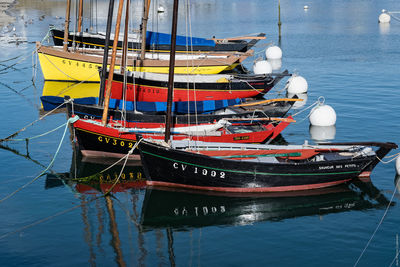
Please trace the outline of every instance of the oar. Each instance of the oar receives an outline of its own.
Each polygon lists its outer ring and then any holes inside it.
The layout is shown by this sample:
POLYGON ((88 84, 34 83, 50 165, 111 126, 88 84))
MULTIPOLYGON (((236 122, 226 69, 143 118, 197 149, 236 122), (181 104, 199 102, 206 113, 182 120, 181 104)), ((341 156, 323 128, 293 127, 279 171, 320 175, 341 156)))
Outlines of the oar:
POLYGON ((277 99, 270 99, 258 101, 256 102, 246 103, 234 105, 234 107, 240 107, 251 106, 256 105, 269 103, 273 102, 284 101, 303 101, 303 99, 300 99, 296 98, 297 99, 291 98, 279 98, 277 99))

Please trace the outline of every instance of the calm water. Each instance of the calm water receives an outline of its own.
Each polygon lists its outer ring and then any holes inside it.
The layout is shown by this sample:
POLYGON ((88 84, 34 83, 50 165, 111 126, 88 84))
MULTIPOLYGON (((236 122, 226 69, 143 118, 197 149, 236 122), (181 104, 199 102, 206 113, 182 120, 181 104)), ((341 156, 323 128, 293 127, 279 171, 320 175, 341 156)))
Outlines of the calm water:
MULTIPOLYGON (((97 198, 120 170, 120 165, 101 176, 91 178, 104 181, 101 187, 89 179, 79 182, 71 181, 70 177, 85 177, 104 169, 106 165, 94 162, 82 162, 74 155, 68 131, 53 166, 45 175, 0 204, 0 266, 87 265, 113 266, 117 265, 182 266, 353 266, 378 225, 395 190, 395 172, 394 163, 378 165, 371 176, 372 184, 351 185, 299 196, 292 195, 247 197, 200 195, 181 192, 165 192, 140 188, 141 174, 140 166, 127 166, 124 173, 125 182, 117 187, 112 198, 97 198), (54 173, 64 174, 65 179, 54 179, 54 173)), ((306 107, 322 96, 335 109, 338 119, 332 134, 335 141, 391 141, 400 143, 400 115, 396 112, 400 102, 400 22, 392 19, 390 26, 382 27, 377 22, 381 9, 400 11, 399 1, 358 0, 352 1, 293 1, 281 0, 283 67, 306 78, 309 84, 306 107), (307 3, 309 10, 302 9, 307 3)), ((27 38, 28 43, 17 44, 0 42, 0 91, 1 115, 0 139, 8 136, 41 116, 39 97, 42 93, 43 79, 39 68, 32 84, 35 42, 45 38, 49 24, 62 25, 64 13, 64 1, 36 1, 22 1, 8 13, 2 13, 0 38, 14 33, 27 38), (12 22, 9 34, 4 27, 12 22)), ((278 43, 277 1, 204 0, 192 2, 191 27, 194 35, 224 37, 259 32, 267 32, 268 39, 257 46, 256 51, 263 51, 267 42, 278 43)), ((52 134, 30 141, 28 147, 25 142, 5 142, 0 152, 0 199, 8 195, 33 179, 47 167, 55 154, 63 134, 62 128, 52 134)), ((359 262, 358 266, 390 266, 398 266, 394 256, 399 249, 400 215, 399 194, 395 193, 394 202, 359 262)), ((296 117, 299 123, 289 126, 282 135, 289 143, 301 143, 312 138, 306 111, 296 117)), ((66 122, 66 114, 60 113, 46 117, 15 138, 26 138, 46 132, 66 122)), ((153 29, 167 32, 170 26, 171 1, 159 1, 168 11, 157 20, 153 20, 153 29)), ((104 0, 98 11, 98 26, 104 25, 104 0)), ((182 8, 178 33, 185 34, 185 16, 182 8)), ((245 63, 250 67, 254 58, 245 63)), ((277 89, 285 87, 282 82, 277 89)))

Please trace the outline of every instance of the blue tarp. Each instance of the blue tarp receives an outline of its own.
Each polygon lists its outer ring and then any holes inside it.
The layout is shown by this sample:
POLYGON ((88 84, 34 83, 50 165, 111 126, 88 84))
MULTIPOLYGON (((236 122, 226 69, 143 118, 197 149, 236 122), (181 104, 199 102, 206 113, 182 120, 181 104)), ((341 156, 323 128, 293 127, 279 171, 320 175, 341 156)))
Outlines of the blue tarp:
MULTIPOLYGON (((209 46, 214 47, 216 43, 212 40, 208 40, 204 38, 192 37, 192 38, 181 35, 177 35, 176 41, 176 45, 187 46, 185 45, 202 46, 209 46)), ((146 44, 149 45, 156 45, 154 44, 163 45, 170 45, 171 38, 171 34, 161 33, 157 32, 147 31, 146 38, 146 44)))
MULTIPOLYGON (((223 100, 190 101, 185 101, 173 102, 172 112, 184 114, 189 113, 193 113, 197 112, 199 114, 203 113, 207 113, 230 106, 238 104, 242 102, 238 97, 237 99, 223 100)), ((125 105, 126 110, 130 111, 134 110, 136 103, 136 110, 143 112, 166 112, 167 108, 167 102, 147 102, 141 101, 135 102, 131 101, 127 101, 125 105)), ((51 110, 64 103, 64 98, 55 96, 42 96, 41 99, 43 106, 44 110, 47 111, 51 110)), ((75 98, 73 103, 82 104, 93 105, 99 102, 97 97, 87 97, 85 98, 75 98)), ((123 106, 123 101, 118 99, 110 99, 109 107, 114 109, 118 108, 122 110, 123 106)))
MULTIPOLYGON (((189 113, 196 113, 200 114, 202 113, 206 113, 241 103, 243 101, 239 99, 223 100, 217 100, 195 101, 185 101, 173 102, 172 108, 172 112, 184 114, 189 113)), ((167 102, 145 102, 141 101, 135 102, 131 101, 127 101, 125 105, 126 110, 134 110, 134 106, 136 103, 136 110, 143 112, 166 112, 167 108, 167 102)), ((116 99, 110 99, 109 107, 114 109, 118 107, 119 109, 123 109, 123 101, 116 99)))

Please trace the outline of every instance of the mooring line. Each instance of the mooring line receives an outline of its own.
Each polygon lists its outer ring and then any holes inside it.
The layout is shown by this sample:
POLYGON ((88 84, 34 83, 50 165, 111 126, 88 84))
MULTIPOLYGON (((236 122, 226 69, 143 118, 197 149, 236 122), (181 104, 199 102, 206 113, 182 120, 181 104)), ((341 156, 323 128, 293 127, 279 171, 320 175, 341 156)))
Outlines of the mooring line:
MULTIPOLYGON (((31 57, 34 52, 35 54, 36 48, 35 50, 31 52, 25 56, 21 58, 21 59, 14 63, 2 69, 0 69, 0 72, 2 72, 10 68, 14 68, 15 65, 19 64, 19 63, 29 57, 27 56, 30 56, 31 57)), ((7 59, 6 61, 8 61, 7 59)), ((5 62, 4 60, 3 62, 5 62)))
POLYGON ((22 231, 32 227, 36 225, 40 224, 54 218, 67 213, 82 206, 91 202, 102 197, 103 196, 97 196, 99 197, 94 197, 94 198, 86 202, 72 207, 62 211, 50 216, 44 218, 25 226, 21 227, 20 228, 10 232, 4 234, 0 236, 0 240, 5 238, 11 235, 22 231))
POLYGON ((16 190, 0 200, 0 204, 11 197, 24 188, 31 184, 45 174, 46 171, 50 169, 54 162, 59 152, 64 139, 68 128, 68 124, 71 123, 75 122, 78 118, 78 116, 69 119, 68 122, 65 127, 64 132, 57 149, 56 152, 48 166, 38 175, 33 179, 16 190))
MULTIPOLYGON (((130 151, 121 159, 125 158, 125 162, 122 168, 119 176, 116 181, 110 189, 106 192, 85 202, 80 204, 64 210, 57 213, 44 218, 37 221, 28 225, 26 225, 15 230, 4 234, 0 236, 0 240, 5 238, 11 235, 22 231, 50 220, 61 215, 65 214, 82 206, 109 195, 117 183, 121 176, 125 166, 130 154, 132 154, 134 150, 138 145, 141 141, 143 139, 140 139, 130 151)), ((124 210, 127 216, 130 213, 126 211, 127 210, 122 207, 122 205, 117 198, 115 198, 120 205, 120 207, 124 210)), ((129 216, 132 221, 138 226, 140 226, 134 219, 129 216)), ((6 199, 1 199, 0 203, 5 200, 6 199)), ((11 195, 10 194, 7 198, 11 197, 11 195)), ((41 176, 41 175, 34 179, 34 180, 41 176)), ((29 184, 33 182, 33 180, 29 183, 29 184)), ((18 191, 16 191, 12 194, 14 194, 18 191)), ((60 143, 61 145, 62 141, 62 139, 60 143)), ((19 190, 22 189, 21 187, 19 190)), ((121 160, 117 161, 118 162, 121 160)))
POLYGON ((360 255, 357 260, 353 266, 356 267, 364 254, 366 250, 370 244, 376 233, 383 222, 391 205, 392 205, 394 196, 397 190, 397 187, 395 187, 395 189, 393 192, 390 200, 382 217, 374 231, 360 255))
POLYGON ((73 100, 72 99, 68 99, 70 100, 67 100, 63 103, 58 106, 44 115, 40 117, 36 120, 25 126, 19 130, 5 138, 1 139, 0 138, 0 143, 5 142, 3 141, 8 141, 12 138, 19 134, 20 132, 24 131, 29 127, 33 125, 37 122, 41 120, 52 113, 66 103, 67 103, 73 100))
MULTIPOLYGON (((133 149, 129 150, 128 154, 126 155, 118 161, 117 162, 121 161, 124 157, 125 159, 125 161, 121 169, 120 173, 118 177, 111 187, 104 195, 109 195, 110 193, 114 188, 119 181, 125 167, 130 155, 131 155, 136 148, 143 139, 138 140, 140 141, 135 142, 137 143, 131 148, 133 149)), ((115 163, 109 167, 104 170, 106 170, 110 168, 114 165, 117 163, 115 163)))

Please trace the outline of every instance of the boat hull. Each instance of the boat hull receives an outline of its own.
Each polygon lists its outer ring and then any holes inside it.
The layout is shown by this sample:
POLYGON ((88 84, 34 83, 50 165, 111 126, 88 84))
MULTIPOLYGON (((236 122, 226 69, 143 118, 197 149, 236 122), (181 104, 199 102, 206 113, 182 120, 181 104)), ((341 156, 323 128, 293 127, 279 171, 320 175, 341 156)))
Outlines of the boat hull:
MULTIPOLYGON (((99 72, 98 71, 102 66, 103 57, 101 53, 83 53, 78 51, 74 52, 65 52, 59 47, 47 47, 37 44, 37 50, 41 68, 45 81, 73 81, 100 82, 99 72)), ((225 58, 210 58, 194 60, 192 65, 192 60, 176 60, 175 69, 175 74, 216 74, 225 71, 229 71, 233 69, 242 61, 252 54, 250 53, 237 55, 231 54, 225 58)), ((162 73, 169 73, 169 60, 155 60, 147 59, 142 62, 130 59, 127 63, 127 70, 132 71, 162 73)), ((121 60, 117 59, 115 67, 116 70, 120 69, 121 60)))
MULTIPOLYGON (((74 132, 79 148, 83 155, 90 157, 120 157, 128 154, 130 150, 134 147, 137 141, 136 137, 136 133, 124 133, 115 128, 101 126, 85 120, 80 119, 73 124, 74 132)), ((219 136, 191 136, 180 134, 171 135, 174 140, 181 140, 188 139, 197 141, 214 142, 247 143, 262 143, 275 138, 288 126, 289 122, 280 122, 278 125, 270 124, 262 126, 256 125, 247 126, 254 130, 253 132, 231 133, 232 134, 223 133, 219 136)), ((141 137, 162 140, 164 139, 164 134, 149 134, 143 133, 141 137)), ((160 127, 158 123, 152 124, 139 124, 138 127, 160 127)), ((133 152, 134 157, 139 158, 139 152, 137 148, 133 152)), ((178 127, 184 125, 175 125, 178 127)))
POLYGON ((344 161, 309 162, 292 164, 288 163, 262 163, 246 161, 226 160, 178 150, 171 149, 150 143, 142 140, 139 144, 142 162, 149 185, 172 187, 180 187, 190 189, 237 192, 273 192, 303 190, 322 188, 344 183, 358 177, 370 164, 376 160, 375 156, 356 158, 344 161))
MULTIPOLYGON (((234 51, 245 52, 257 43, 257 38, 249 42, 242 40, 217 43, 207 39, 208 44, 194 45, 189 50, 206 52, 211 51, 234 51)), ((73 43, 79 47, 99 48, 104 49, 105 40, 105 36, 101 36, 98 34, 91 35, 86 33, 82 35, 83 34, 72 35, 71 32, 68 36, 68 46, 71 47, 73 43)), ((146 43, 146 51, 155 51, 170 52, 170 44, 151 43, 152 44, 146 43)), ((51 29, 50 31, 53 38, 53 41, 56 46, 63 46, 64 38, 64 31, 56 29, 51 29)), ((128 51, 139 51, 141 48, 141 42, 128 42, 128 51)), ((187 47, 178 43, 176 46, 177 53, 187 53, 187 47)), ((118 49, 122 49, 123 42, 119 40, 117 47, 118 49)), ((256 37, 262 37, 266 34, 261 33, 256 37)), ((178 36, 178 38, 186 39, 186 36, 178 36)), ((109 43, 113 44, 113 39, 111 39, 109 43)), ((158 34, 151 32, 150 35, 158 34)), ((200 40, 204 38, 196 38, 200 40)))
MULTIPOLYGON (((251 121, 258 118, 275 117, 284 117, 293 105, 294 101, 276 101, 278 102, 273 102, 260 106, 256 106, 254 108, 249 109, 238 107, 234 108, 235 114, 198 114, 197 117, 194 113, 190 115, 186 114, 176 114, 172 116, 172 123, 177 124, 211 123, 211 122, 226 118, 247 119, 251 121)), ((103 107, 96 105, 85 105, 74 103, 67 103, 68 114, 70 117, 75 114, 84 119, 102 119, 103 107)), ((142 122, 165 123, 166 116, 162 114, 140 114, 133 111, 126 111, 124 118, 128 122, 142 122)), ((123 114, 117 109, 109 109, 109 117, 115 120, 121 120, 123 114)), ((57 102, 53 104, 55 108, 57 106, 61 103, 57 102)))
MULTIPOLYGON (((174 88, 173 101, 192 101, 219 100, 254 97, 265 94, 269 91, 281 80, 283 76, 288 75, 286 70, 282 75, 270 76, 243 76, 240 78, 233 78, 229 80, 224 78, 217 82, 189 82, 174 82, 174 88)), ((163 81, 140 78, 134 78, 128 75, 127 80, 125 95, 127 101, 146 101, 150 102, 161 101, 166 101, 168 93, 168 79, 163 81)), ((123 99, 124 89, 124 75, 116 73, 113 77, 111 97, 115 99, 123 99)))

